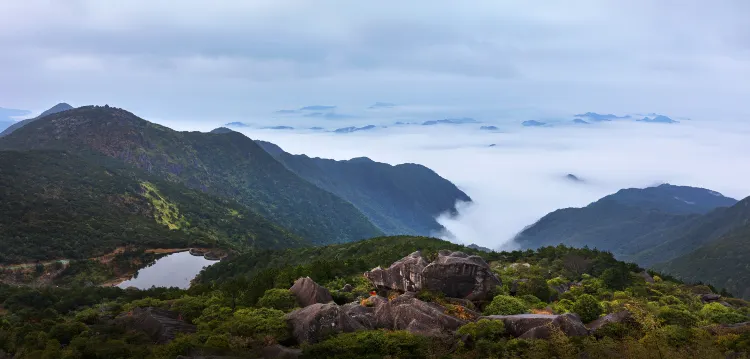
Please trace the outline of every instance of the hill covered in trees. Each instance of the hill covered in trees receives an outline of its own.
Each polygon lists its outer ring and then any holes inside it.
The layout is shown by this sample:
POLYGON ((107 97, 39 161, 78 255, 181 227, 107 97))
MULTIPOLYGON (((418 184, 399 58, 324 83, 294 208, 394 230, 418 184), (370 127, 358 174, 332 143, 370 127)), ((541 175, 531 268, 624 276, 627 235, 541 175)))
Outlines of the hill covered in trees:
POLYGON ((686 254, 742 225, 750 215, 747 205, 747 199, 740 202, 706 189, 668 185, 641 189, 626 189, 605 197, 583 208, 568 208, 551 212, 517 235, 516 240, 524 248, 531 248, 562 243, 578 247, 587 246, 613 252, 619 258, 634 261, 641 265, 648 266, 686 254))
POLYGON ((342 161, 289 154, 274 144, 262 141, 255 141, 263 148, 292 171, 307 181, 352 203, 386 234, 431 235, 444 229, 434 218, 444 213, 456 214, 456 201, 470 202, 470 198, 453 184, 426 167, 415 164, 401 164, 394 166, 373 161, 368 158, 358 158, 342 161))
POLYGON ((0 249, 0 264, 67 258, 78 259, 102 255, 120 247, 129 245, 152 248, 183 248, 189 246, 218 246, 241 249, 293 247, 303 245, 303 240, 234 201, 215 197, 149 175, 129 166, 112 163, 108 166, 99 165, 96 160, 57 150, 25 151, 0 151, 0 249))
POLYGON ((234 200, 303 238, 318 244, 352 241, 380 235, 381 231, 350 203, 304 180, 283 166, 252 140, 239 133, 218 134, 194 132, 179 132, 146 121, 124 110, 110 107, 86 106, 46 116, 27 124, 0 140, 0 149, 22 151, 40 149, 64 150, 84 157, 92 154, 103 155, 118 162, 136 167, 156 177, 216 196, 234 200))
POLYGON ((53 357, 130 358, 160 358, 221 356, 234 357, 268 357, 339 358, 551 358, 743 358, 750 350, 749 303, 723 295, 704 285, 689 285, 617 260, 608 252, 559 246, 522 251, 485 253, 432 238, 402 236, 379 238, 353 243, 267 252, 263 264, 253 255, 240 256, 209 267, 189 290, 153 289, 145 291, 90 287, 35 288, 0 286, 0 352, 19 358, 53 357), (483 300, 447 296, 443 290, 428 290, 422 285, 414 292, 387 288, 362 273, 379 265, 417 274, 422 268, 416 263, 483 268, 481 272, 421 271, 424 276, 443 276, 449 282, 471 275, 501 284, 487 289, 483 300))

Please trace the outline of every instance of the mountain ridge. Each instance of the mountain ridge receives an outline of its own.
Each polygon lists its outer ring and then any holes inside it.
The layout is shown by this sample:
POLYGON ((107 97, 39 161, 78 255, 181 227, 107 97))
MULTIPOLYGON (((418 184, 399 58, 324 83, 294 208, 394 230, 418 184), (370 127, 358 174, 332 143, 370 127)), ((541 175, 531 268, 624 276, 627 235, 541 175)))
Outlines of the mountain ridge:
POLYGON ((87 106, 47 116, 41 120, 32 122, 0 140, 0 149, 22 150, 43 149, 55 149, 81 153, 99 154, 136 167, 169 181, 181 183, 188 187, 222 197, 233 199, 298 235, 319 244, 352 241, 383 234, 364 215, 348 202, 305 181, 287 169, 252 140, 237 132, 218 134, 194 132, 179 132, 144 120, 125 110, 107 106, 87 106))
POLYGON ((434 218, 445 212, 456 214, 455 205, 457 201, 471 202, 471 198, 460 190, 453 184, 425 166, 407 163, 393 166, 388 164, 376 162, 364 157, 341 161, 290 154, 277 145, 264 141, 255 141, 270 154, 292 171, 309 182, 350 202, 367 216, 369 220, 387 234, 402 234, 429 235, 444 229, 434 218))

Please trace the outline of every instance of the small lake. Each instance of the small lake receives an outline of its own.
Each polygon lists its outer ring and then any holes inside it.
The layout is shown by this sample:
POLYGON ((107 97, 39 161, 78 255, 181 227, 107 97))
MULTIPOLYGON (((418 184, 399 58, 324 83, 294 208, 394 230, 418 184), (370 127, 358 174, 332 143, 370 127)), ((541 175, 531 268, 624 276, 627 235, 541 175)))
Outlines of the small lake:
POLYGON ((190 281, 205 267, 219 262, 208 260, 201 256, 194 256, 186 251, 168 255, 159 259, 150 266, 140 269, 134 277, 119 284, 118 287, 122 288, 135 287, 139 289, 148 289, 153 286, 158 287, 177 287, 183 289, 187 289, 190 285, 190 281))

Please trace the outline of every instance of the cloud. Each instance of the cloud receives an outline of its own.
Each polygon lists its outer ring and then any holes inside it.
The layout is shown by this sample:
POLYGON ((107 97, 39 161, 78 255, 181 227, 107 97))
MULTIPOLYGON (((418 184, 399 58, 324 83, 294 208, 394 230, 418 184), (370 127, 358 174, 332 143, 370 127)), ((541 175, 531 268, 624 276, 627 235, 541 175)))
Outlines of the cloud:
POLYGON ((336 109, 336 106, 320 105, 312 105, 310 106, 306 106, 299 109, 302 111, 327 111, 336 109))
POLYGON ((242 129, 248 136, 274 142, 289 152, 336 159, 347 159, 365 156, 377 161, 395 164, 408 162, 424 164, 457 185, 473 198, 474 204, 469 206, 459 205, 460 215, 454 219, 443 215, 439 219, 461 243, 475 243, 492 248, 513 248, 512 237, 524 227, 531 224, 547 213, 560 208, 585 205, 622 188, 647 186, 662 182, 703 187, 737 198, 750 197, 750 185, 746 180, 750 175, 750 147, 745 139, 750 135, 750 125, 739 121, 726 121, 719 125, 709 120, 695 120, 674 126, 645 126, 634 121, 601 123, 583 126, 527 128, 510 123, 496 132, 482 131, 472 126, 463 127, 419 126, 380 129, 376 131, 357 131, 344 136, 326 133, 265 132, 242 129), (568 172, 585 179, 586 183, 575 183, 564 178, 568 172))
POLYGON ((646 111, 694 116, 715 113, 743 115, 750 83, 735 79, 750 77, 750 31, 744 22, 750 3, 740 0, 665 2, 638 0, 624 2, 591 0, 516 2, 482 0, 475 2, 382 1, 364 4, 325 0, 308 3, 288 0, 216 1, 209 7, 196 0, 178 2, 134 0, 113 7, 96 0, 57 1, 31 0, 0 3, 0 81, 7 107, 44 108, 61 100, 86 104, 111 103, 155 117, 198 123, 207 116, 261 117, 280 108, 291 108, 290 99, 313 103, 335 103, 364 109, 378 99, 423 106, 461 107, 492 116, 507 107, 535 107, 573 113, 578 111, 621 112, 646 111))

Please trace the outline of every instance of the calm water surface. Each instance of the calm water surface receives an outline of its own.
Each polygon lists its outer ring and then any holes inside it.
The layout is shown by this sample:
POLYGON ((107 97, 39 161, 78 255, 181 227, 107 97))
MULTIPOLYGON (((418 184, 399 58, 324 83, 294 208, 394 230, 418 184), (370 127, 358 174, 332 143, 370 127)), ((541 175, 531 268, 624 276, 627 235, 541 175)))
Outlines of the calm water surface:
POLYGON ((178 287, 184 289, 188 288, 192 279, 204 268, 218 262, 208 260, 201 256, 194 256, 187 252, 178 252, 159 259, 151 266, 140 269, 134 277, 118 285, 119 288, 135 287, 139 289, 147 289, 153 286, 160 287, 178 287))

